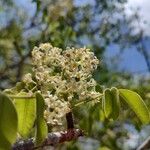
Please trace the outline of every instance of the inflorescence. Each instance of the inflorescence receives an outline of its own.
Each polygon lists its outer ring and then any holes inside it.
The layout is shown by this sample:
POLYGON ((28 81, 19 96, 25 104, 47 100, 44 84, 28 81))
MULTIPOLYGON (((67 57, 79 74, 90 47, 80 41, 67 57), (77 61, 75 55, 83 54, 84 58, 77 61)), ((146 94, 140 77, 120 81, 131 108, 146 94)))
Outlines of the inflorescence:
POLYGON ((29 73, 25 75, 24 79, 24 83, 35 83, 36 85, 43 95, 47 95, 45 99, 46 109, 44 115, 48 123, 53 124, 61 124, 62 120, 61 120, 63 116, 67 113, 71 111, 71 102, 73 101, 77 102, 89 100, 93 100, 95 103, 99 98, 100 93, 96 92, 95 88, 97 84, 95 80, 92 77, 92 72, 96 69, 98 64, 99 64, 99 60, 95 56, 93 52, 86 48, 78 48, 80 49, 72 48, 68 48, 65 50, 59 49, 61 48, 54 47, 50 44, 46 43, 47 44, 42 44, 38 47, 35 47, 32 52, 33 71, 33 75, 29 74, 29 73))

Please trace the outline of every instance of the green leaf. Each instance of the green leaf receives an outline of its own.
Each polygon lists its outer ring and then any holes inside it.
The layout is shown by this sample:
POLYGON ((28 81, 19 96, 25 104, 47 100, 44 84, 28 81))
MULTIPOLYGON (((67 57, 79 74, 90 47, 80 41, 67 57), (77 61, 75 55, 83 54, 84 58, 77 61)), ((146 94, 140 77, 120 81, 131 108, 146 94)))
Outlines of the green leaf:
POLYGON ((120 103, 119 96, 119 92, 117 88, 113 87, 112 89, 111 87, 112 101, 112 105, 113 109, 112 107, 113 111, 112 113, 112 117, 115 121, 118 117, 120 112, 120 103))
POLYGON ((47 125, 44 119, 44 116, 45 104, 44 100, 41 94, 40 93, 36 93, 36 145, 40 145, 44 140, 46 137, 48 133, 47 125))
POLYGON ((110 89, 106 89, 104 92, 103 101, 103 107, 106 118, 110 118, 114 119, 114 120, 118 118, 119 114, 120 105, 119 98, 119 93, 117 89, 113 87, 113 89, 112 87, 110 91, 110 89))
POLYGON ((104 92, 104 95, 102 99, 103 103, 102 102, 103 106, 104 113, 107 119, 108 118, 109 118, 113 110, 112 109, 112 99, 111 101, 112 97, 110 89, 106 89, 104 92))
POLYGON ((122 99, 125 100, 125 101, 131 108, 136 114, 139 118, 143 124, 146 124, 150 122, 150 115, 148 109, 146 105, 142 99, 137 93, 130 90, 124 89, 119 89, 119 93, 122 99))
POLYGON ((105 115, 103 110, 101 109, 99 112, 99 120, 102 122, 104 122, 105 118, 105 115))
POLYGON ((17 117, 17 113, 13 104, 11 100, 4 94, 0 92, 0 149, 3 150, 10 149, 12 143, 14 143, 16 139, 17 135, 17 120, 18 122, 17 117))
POLYGON ((18 115, 18 130, 21 136, 25 138, 28 136, 34 124, 36 115, 36 103, 35 98, 25 98, 23 97, 28 96, 28 94, 24 92, 18 94, 18 98, 14 98, 14 102, 18 115), (19 97, 20 95, 20 99, 19 97))

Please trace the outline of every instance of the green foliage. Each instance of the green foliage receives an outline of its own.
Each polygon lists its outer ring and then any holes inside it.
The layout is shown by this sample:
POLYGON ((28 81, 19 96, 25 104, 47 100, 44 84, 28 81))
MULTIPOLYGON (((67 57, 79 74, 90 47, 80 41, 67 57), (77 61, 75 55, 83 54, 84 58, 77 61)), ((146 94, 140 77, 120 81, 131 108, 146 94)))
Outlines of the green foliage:
POLYGON ((146 105, 142 99, 137 93, 130 90, 124 89, 119 89, 119 93, 121 98, 127 103, 132 110, 136 113, 139 118, 144 124, 148 124, 150 121, 150 115, 148 109, 146 105))
POLYGON ((17 111, 18 117, 18 131, 19 133, 22 137, 27 138, 27 137, 31 131, 32 128, 34 124, 36 115, 36 103, 35 98, 29 98, 31 97, 25 98, 23 98, 29 94, 22 92, 22 93, 17 94, 18 98, 14 98, 14 103, 17 111))
POLYGON ((7 125, 4 127, 3 123, 5 124, 9 111, 17 112, 16 118, 18 115, 18 122, 15 118, 14 126, 16 127, 18 124, 18 131, 17 128, 15 134, 18 132, 22 138, 27 138, 34 135, 32 134, 35 130, 35 145, 40 146, 47 136, 48 130, 47 124, 53 125, 57 125, 62 123, 61 119, 69 112, 81 105, 88 103, 90 107, 88 108, 89 114, 84 113, 83 127, 88 131, 89 135, 93 135, 93 131, 94 127, 93 125, 96 120, 98 122, 103 121, 106 125, 106 129, 107 134, 111 136, 108 145, 112 145, 112 143, 116 146, 114 138, 115 136, 113 132, 109 130, 107 132, 107 124, 112 120, 116 121, 120 114, 120 100, 122 99, 126 101, 129 106, 137 115, 143 124, 149 123, 150 119, 148 108, 140 96, 135 92, 125 89, 118 89, 114 87, 110 89, 102 87, 92 78, 89 78, 89 76, 94 70, 99 62, 92 52, 89 52, 89 49, 68 49, 61 55, 62 50, 52 46, 48 44, 41 44, 39 49, 37 47, 32 51, 33 63, 33 74, 29 73, 24 76, 22 82, 17 83, 15 87, 4 91, 4 93, 11 97, 13 102, 8 98, 5 95, 1 94, 2 99, 1 103, 1 107, 4 102, 8 102, 14 103, 15 107, 13 107, 7 112, 6 109, 6 103, 4 109, 1 113, 3 117, 3 111, 6 111, 6 118, 2 118, 0 123, 2 140, 2 148, 4 142, 9 147, 16 139, 11 140, 5 136, 7 125), (77 69, 75 69, 74 61, 73 66, 69 59, 80 60, 80 68, 83 64, 84 67, 81 70, 77 65, 77 69), (62 65, 63 59, 67 63, 63 63, 63 72, 66 72, 67 77, 62 77, 62 72, 55 69, 56 66, 62 65), (59 63, 55 65, 57 58, 61 58, 59 63), (86 120, 88 120, 88 124, 85 125, 86 120), (85 78, 80 78, 83 74, 85 78), (70 101, 75 101, 75 103, 71 103, 70 101), (48 71, 53 68, 55 70, 48 71), (78 95, 74 98, 74 94, 78 95), (79 80, 76 80, 77 76, 79 80), (49 88, 53 85, 53 88, 49 88), (52 71, 54 73, 51 75, 52 71), (61 76, 58 78, 59 74, 61 76), (80 90, 77 89, 80 87, 80 90), (94 104, 98 103, 98 105, 94 104))
POLYGON ((118 118, 119 114, 120 104, 119 97, 119 93, 117 89, 115 88, 111 88, 113 89, 107 89, 104 91, 103 100, 103 107, 106 118, 113 118, 114 120, 118 118))
POLYGON ((11 145, 12 144, 14 143, 17 137, 17 114, 14 106, 11 100, 5 95, 1 93, 0 94, 0 149, 3 150, 10 149, 11 145))
POLYGON ((150 118, 149 111, 145 103, 142 99, 137 93, 127 89, 119 89, 119 90, 115 88, 110 88, 112 89, 105 89, 104 92, 102 100, 103 108, 105 115, 106 118, 112 118, 114 120, 118 118, 119 114, 120 104, 120 100, 124 100, 129 106, 137 115, 139 119, 140 119, 143 124, 148 124, 150 122, 150 118), (119 97, 120 95, 120 99, 119 97))
POLYGON ((36 133, 35 136, 36 140, 36 144, 39 145, 41 144, 46 137, 48 133, 48 130, 46 122, 44 119, 44 115, 45 105, 44 99, 40 93, 36 93, 36 124, 35 128, 37 129, 35 129, 36 133))
MULTIPOLYGON (((107 124, 109 124, 109 121, 115 120, 119 117, 120 113, 120 100, 122 99, 126 101, 129 106, 137 115, 143 124, 149 123, 150 119, 149 112, 146 105, 140 96, 136 93, 132 91, 125 89, 118 89, 114 87, 110 88, 110 89, 102 87, 92 78, 92 73, 99 63, 98 59, 94 57, 94 53, 87 49, 82 48, 80 49, 76 49, 72 48, 62 52, 62 50, 47 43, 45 44, 41 44, 39 48, 35 47, 32 52, 33 62, 33 74, 27 73, 22 80, 22 82, 17 83, 15 87, 4 91, 8 96, 12 98, 12 102, 6 97, 2 94, 2 99, 1 108, 4 101, 14 103, 15 107, 12 107, 16 113, 17 111, 16 119, 18 115, 18 122, 17 119, 14 125, 18 125, 18 129, 15 133, 19 133, 22 138, 27 138, 33 136, 33 132, 35 132, 34 137, 36 146, 41 146, 48 134, 48 129, 47 124, 51 125, 53 129, 53 125, 59 125, 63 123, 62 119, 66 114, 82 104, 86 104, 88 103, 90 107, 88 109, 89 114, 84 113, 83 127, 88 131, 89 135, 93 135, 94 123, 95 121, 98 122, 102 121, 106 124, 105 131, 107 134, 111 136, 108 145, 114 144, 116 148, 116 143, 114 138, 115 134, 111 130, 107 130, 107 124), (88 120, 88 124, 85 125, 86 120, 88 120), (55 62, 59 59, 59 62, 55 62), (72 103, 70 101, 76 101, 72 103), (94 105, 97 103, 99 105, 94 105), (55 69, 60 68, 62 69, 55 69)), ((0 122, 0 126, 3 130, 1 135, 4 143, 9 147, 13 141, 6 140, 5 133, 7 128, 3 128, 5 122, 8 115, 6 110, 6 106, 5 105, 5 110, 2 111, 0 115, 4 116, 2 112, 6 111, 6 118, 1 117, 4 119, 0 122)))

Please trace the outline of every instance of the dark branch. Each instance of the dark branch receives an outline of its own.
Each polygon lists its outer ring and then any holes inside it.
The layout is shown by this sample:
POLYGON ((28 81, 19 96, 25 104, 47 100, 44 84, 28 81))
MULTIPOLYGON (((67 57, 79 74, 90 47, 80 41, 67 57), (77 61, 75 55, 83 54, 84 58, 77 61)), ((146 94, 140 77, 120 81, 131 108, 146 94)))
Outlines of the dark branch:
POLYGON ((82 130, 78 129, 69 129, 71 130, 63 131, 59 132, 49 133, 47 137, 41 145, 37 147, 35 145, 35 140, 33 139, 29 139, 24 141, 20 141, 15 143, 12 148, 12 150, 32 150, 40 148, 47 146, 54 146, 60 143, 62 143, 68 141, 76 140, 78 137, 83 136, 83 134, 82 130))
POLYGON ((70 112, 66 114, 67 128, 68 129, 73 129, 74 127, 74 123, 73 116, 72 112, 70 112))

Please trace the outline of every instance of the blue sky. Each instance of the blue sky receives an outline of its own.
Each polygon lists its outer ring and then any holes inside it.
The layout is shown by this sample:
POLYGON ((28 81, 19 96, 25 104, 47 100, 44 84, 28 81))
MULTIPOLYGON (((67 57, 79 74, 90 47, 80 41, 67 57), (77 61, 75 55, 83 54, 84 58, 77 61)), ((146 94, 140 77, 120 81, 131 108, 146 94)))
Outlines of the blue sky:
MULTIPOLYGON (((143 29, 145 37, 146 36, 150 36, 150 0, 128 0, 127 4, 125 6, 126 13, 129 17, 133 12, 133 11, 137 10, 139 15, 142 22, 140 22, 139 24, 136 22, 135 21, 132 25, 134 28, 135 32, 138 32, 139 30, 139 25, 140 23, 140 27, 143 29), (144 23, 143 22, 146 22, 146 24, 144 23)), ((135 74, 149 74, 148 71, 144 57, 138 52, 135 49, 131 48, 130 49, 126 49, 122 54, 121 58, 118 61, 119 65, 119 69, 122 70, 128 71, 135 74)), ((120 52, 119 51, 117 46, 110 46, 105 54, 105 55, 108 60, 112 58, 114 56, 118 56, 116 55, 120 52)), ((145 43, 147 48, 147 51, 149 54, 150 56, 150 49, 148 49, 149 46, 150 48, 150 39, 149 37, 149 42, 145 43)), ((111 63, 110 64, 111 66, 111 63)))
POLYGON ((121 51, 121 56, 119 50, 119 49, 117 45, 112 45, 114 46, 110 46, 107 50, 105 54, 105 57, 108 61, 109 66, 112 68, 113 68, 117 66, 113 66, 113 65, 118 64, 119 64, 117 70, 121 70, 129 72, 135 74, 148 74, 148 69, 146 65, 145 59, 144 59, 143 55, 142 55, 138 52, 137 51, 137 50, 132 48, 126 49, 122 52, 121 51), (116 59, 116 61, 114 60, 115 62, 114 63, 112 66, 111 60, 113 59, 116 59), (119 54, 119 58, 118 56, 119 54))
MULTIPOLYGON (((131 49, 132 48, 128 49, 126 49, 123 53, 122 51, 121 57, 117 60, 116 61, 117 64, 119 64, 118 69, 138 74, 143 72, 143 74, 144 74, 148 73, 146 63, 143 56, 133 48, 131 49)), ((125 5, 126 13, 129 17, 131 15, 133 10, 137 10, 138 7, 138 12, 140 15, 141 20, 147 22, 147 24, 140 23, 140 25, 143 29, 146 36, 150 36, 150 17, 149 13, 150 7, 150 0, 128 0, 127 4, 125 5)), ((31 4, 31 0, 14 0, 16 1, 18 6, 22 5, 21 6, 28 12, 31 12, 29 13, 32 17, 32 15, 35 10, 35 6, 32 2, 31 4)), ((107 50, 105 54, 105 57, 110 65, 111 67, 111 63, 109 63, 109 59, 110 61, 115 55, 116 57, 116 59, 119 52, 119 51, 118 47, 115 45, 111 45, 107 50)), ((138 32, 137 22, 136 22, 132 24, 134 28, 135 32, 138 32)), ((82 3, 85 2, 92 3, 92 0, 84 0, 82 3)), ((82 1, 76 0, 76 4, 81 4, 82 1)), ((146 44, 148 48, 149 47, 150 47, 150 43, 149 42, 146 44)), ((147 50, 149 53, 150 55, 150 50, 148 49, 147 50)))

